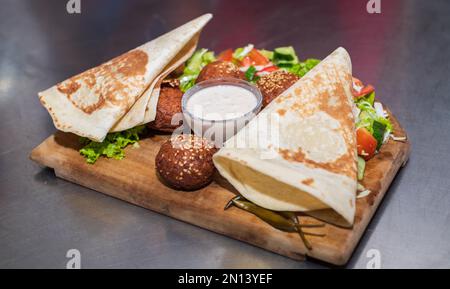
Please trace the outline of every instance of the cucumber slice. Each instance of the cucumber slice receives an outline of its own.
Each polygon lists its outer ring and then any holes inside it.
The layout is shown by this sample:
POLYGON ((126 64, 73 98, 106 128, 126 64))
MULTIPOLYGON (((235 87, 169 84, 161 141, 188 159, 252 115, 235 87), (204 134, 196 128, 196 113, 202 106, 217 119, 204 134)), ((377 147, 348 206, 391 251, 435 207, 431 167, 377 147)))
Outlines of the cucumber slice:
POLYGON ((284 62, 277 62, 276 65, 281 68, 290 68, 294 66, 295 64, 295 63, 283 61, 284 62))
POLYGON ((386 129, 386 125, 380 122, 375 120, 373 123, 372 127, 373 129, 373 135, 374 137, 377 141, 377 150, 380 149, 381 146, 383 142, 384 136, 386 129))
POLYGON ((365 164, 366 164, 364 159, 358 156, 357 169, 357 178, 360 182, 363 179, 364 175, 365 168, 365 164))
POLYGON ((271 61, 273 61, 274 56, 274 52, 272 51, 267 50, 263 49, 259 50, 260 53, 271 61))
POLYGON ((298 62, 298 58, 293 47, 292 46, 289 46, 285 47, 280 47, 275 49, 274 52, 274 59, 280 61, 286 61, 295 63, 298 62))

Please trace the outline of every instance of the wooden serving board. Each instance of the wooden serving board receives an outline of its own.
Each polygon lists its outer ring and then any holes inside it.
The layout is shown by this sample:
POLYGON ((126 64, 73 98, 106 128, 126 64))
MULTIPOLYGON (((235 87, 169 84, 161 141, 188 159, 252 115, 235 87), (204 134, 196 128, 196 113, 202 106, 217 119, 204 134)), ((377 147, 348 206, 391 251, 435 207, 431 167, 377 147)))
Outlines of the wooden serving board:
MULTIPOLYGON (((224 212, 224 206, 237 192, 224 179, 217 175, 214 182, 205 188, 194 192, 176 191, 163 184, 156 176, 154 160, 161 144, 168 136, 154 135, 140 141, 140 148, 127 147, 126 157, 120 161, 111 159, 101 158, 93 165, 88 165, 78 151, 80 147, 79 138, 73 134, 58 132, 48 138, 31 152, 30 158, 40 164, 54 169, 56 176, 131 203, 207 229, 257 246, 297 260, 304 260, 305 255, 337 265, 342 265, 347 262, 397 172, 407 161, 410 150, 409 143, 395 142, 391 140, 383 146, 380 153, 367 163, 363 185, 372 192, 368 197, 357 199, 355 223, 352 229, 341 228, 327 224, 324 228, 309 229, 317 233, 326 233, 325 237, 308 237, 313 249, 308 251, 297 234, 283 232, 273 228, 251 214, 233 207, 224 212)), ((398 122, 391 114, 391 119, 397 136, 407 136, 398 122)), ((300 218, 302 223, 318 223, 314 218, 305 216, 300 218)))

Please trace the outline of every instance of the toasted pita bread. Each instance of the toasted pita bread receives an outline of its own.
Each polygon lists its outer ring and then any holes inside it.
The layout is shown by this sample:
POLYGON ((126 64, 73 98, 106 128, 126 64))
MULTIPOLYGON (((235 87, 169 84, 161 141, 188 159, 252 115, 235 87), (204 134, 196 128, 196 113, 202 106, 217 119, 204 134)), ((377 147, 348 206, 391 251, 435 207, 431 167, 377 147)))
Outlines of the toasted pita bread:
POLYGON ((235 136, 227 141, 222 149, 214 155, 214 162, 220 173, 246 198, 262 207, 277 211, 307 212, 328 222, 343 226, 352 226, 355 213, 355 198, 357 187, 357 160, 355 126, 351 88, 352 84, 351 60, 345 49, 338 48, 306 75, 279 96, 235 136), (269 132, 262 124, 271 122, 275 130, 269 132), (243 145, 257 139, 252 145, 243 145))
POLYGON ((125 130, 133 127, 153 121, 156 116, 156 112, 160 89, 161 84, 165 77, 189 59, 195 51, 200 34, 198 32, 180 51, 154 80, 139 99, 125 115, 122 119, 121 119, 112 127, 110 131, 113 132, 125 130))
MULTIPOLYGON (((49 112, 57 129, 86 137, 94 141, 102 141, 111 129, 132 107, 171 61, 201 30, 211 18, 212 14, 206 14, 180 27, 118 57, 99 66, 88 70, 39 93, 40 101, 49 112)), ((131 113, 120 125, 122 129, 126 129, 143 120, 146 105, 148 101, 142 100, 139 113, 131 113)))

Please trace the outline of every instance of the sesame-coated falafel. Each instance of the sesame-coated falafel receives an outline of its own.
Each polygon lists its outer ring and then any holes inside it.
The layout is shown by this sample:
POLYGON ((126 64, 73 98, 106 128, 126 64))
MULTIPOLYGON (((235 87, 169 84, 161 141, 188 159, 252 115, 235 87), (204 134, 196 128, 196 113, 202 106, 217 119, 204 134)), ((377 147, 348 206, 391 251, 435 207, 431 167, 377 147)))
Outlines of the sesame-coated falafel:
POLYGON ((177 84, 176 80, 166 80, 161 87, 158 101, 157 106, 157 110, 156 115, 154 121, 150 122, 148 125, 149 128, 167 132, 171 132, 181 124, 172 124, 172 119, 177 113, 181 115, 182 111, 181 103, 183 94, 177 84))
POLYGON ((217 151, 213 144, 204 138, 191 134, 184 134, 173 137, 164 143, 163 143, 156 157, 155 161, 156 169, 159 175, 167 184, 176 189, 181 190, 194 190, 199 189, 209 184, 212 180, 215 169, 212 159, 213 154, 217 151))
POLYGON ((215 61, 208 64, 202 69, 196 80, 196 83, 206 80, 226 77, 242 79, 245 80, 245 74, 241 71, 239 69, 236 65, 229 61, 222 61, 218 60, 220 61, 215 61))
POLYGON ((263 107, 267 106, 270 102, 291 86, 297 81, 300 80, 298 76, 292 73, 288 72, 284 70, 277 70, 267 75, 263 76, 257 81, 256 85, 260 90, 263 97, 263 107))

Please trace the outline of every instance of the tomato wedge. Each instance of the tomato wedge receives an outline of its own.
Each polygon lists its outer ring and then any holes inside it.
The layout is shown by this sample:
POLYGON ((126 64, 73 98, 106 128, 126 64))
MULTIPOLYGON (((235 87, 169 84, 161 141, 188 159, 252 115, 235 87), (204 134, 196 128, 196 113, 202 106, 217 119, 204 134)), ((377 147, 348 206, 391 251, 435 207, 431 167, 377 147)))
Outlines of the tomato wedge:
POLYGON ((280 69, 276 66, 274 65, 270 66, 264 68, 256 73, 259 76, 270 73, 274 71, 278 70, 280 69))
POLYGON ((374 156, 377 146, 377 141, 367 129, 363 128, 359 128, 356 132, 357 142, 357 149, 358 155, 359 155, 367 161, 368 160, 374 156))
POLYGON ((366 95, 373 92, 376 89, 371 85, 370 84, 365 86, 364 85, 360 79, 353 77, 353 83, 358 86, 363 88, 359 91, 356 91, 353 87, 352 90, 353 96, 356 100, 357 99, 366 95))
POLYGON ((232 49, 228 49, 223 51, 218 55, 217 59, 219 60, 226 61, 232 61, 233 57, 233 51, 232 49))
POLYGON ((251 60, 252 64, 255 65, 260 66, 265 65, 269 63, 269 60, 257 50, 253 48, 249 53, 248 56, 251 60))
POLYGON ((373 92, 376 89, 371 85, 369 84, 361 89, 360 92, 358 92, 354 91, 353 94, 354 98, 359 98, 364 96, 368 94, 373 92))
POLYGON ((240 64, 241 66, 246 67, 253 65, 252 61, 249 56, 245 56, 242 60, 240 64))
POLYGON ((365 86, 364 85, 362 82, 362 81, 355 77, 352 77, 352 80, 355 85, 361 87, 365 86))
POLYGON ((266 67, 260 71, 263 72, 272 72, 280 69, 276 66, 274 65, 271 66, 266 67))

